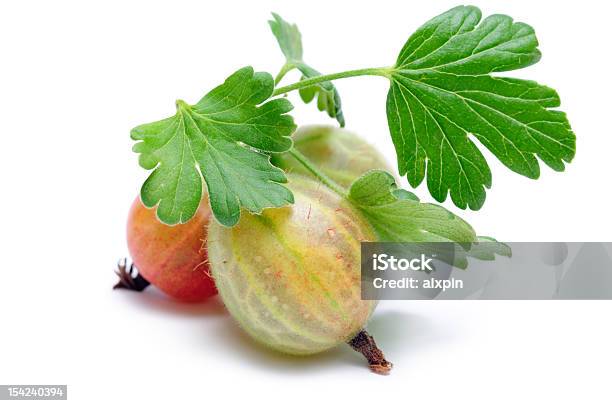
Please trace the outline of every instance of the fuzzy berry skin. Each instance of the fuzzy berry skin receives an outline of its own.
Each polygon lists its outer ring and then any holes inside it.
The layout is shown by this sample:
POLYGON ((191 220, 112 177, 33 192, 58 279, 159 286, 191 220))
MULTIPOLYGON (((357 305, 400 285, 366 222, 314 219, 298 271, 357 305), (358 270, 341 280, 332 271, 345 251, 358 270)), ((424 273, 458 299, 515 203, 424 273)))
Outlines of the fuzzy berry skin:
MULTIPOLYGON (((325 174, 343 187, 348 187, 358 177, 369 170, 376 169, 382 169, 392 174, 395 172, 379 151, 362 138, 351 132, 340 128, 329 126, 302 126, 293 134, 294 147, 312 161, 325 174)), ((273 155, 273 163, 286 171, 311 177, 313 176, 298 162, 289 154, 273 155)))
POLYGON ((318 353, 348 341, 363 328, 375 307, 377 302, 361 300, 360 291, 360 241, 374 241, 374 234, 370 227, 349 205, 344 199, 312 179, 291 174, 289 185, 295 196, 295 204, 289 207, 266 209, 261 216, 243 212, 238 226, 226 228, 213 221, 209 227, 208 251, 214 278, 223 301, 231 314, 254 339, 281 352, 302 355, 318 353))
POLYGON ((187 223, 173 226, 169 226, 162 223, 156 218, 155 209, 145 208, 138 196, 132 204, 128 217, 127 228, 127 238, 129 251, 133 261, 140 274, 148 281, 168 295, 180 301, 189 302, 198 302, 203 301, 217 293, 215 285, 210 275, 205 246, 207 226, 211 218, 211 212, 207 201, 203 200, 195 216, 187 223))

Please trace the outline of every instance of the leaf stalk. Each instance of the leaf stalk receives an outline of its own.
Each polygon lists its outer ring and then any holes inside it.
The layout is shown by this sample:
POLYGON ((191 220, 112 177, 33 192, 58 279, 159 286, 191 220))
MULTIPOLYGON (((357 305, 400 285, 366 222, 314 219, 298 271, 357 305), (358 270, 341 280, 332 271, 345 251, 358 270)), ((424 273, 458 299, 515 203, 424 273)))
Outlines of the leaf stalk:
POLYGON ((299 162, 310 172, 324 184, 329 188, 342 197, 346 198, 348 195, 347 191, 341 186, 339 185, 332 179, 325 174, 312 162, 305 156, 303 154, 293 147, 287 152, 291 155, 299 162))
POLYGON ((391 67, 383 67, 381 68, 370 68, 351 70, 309 78, 283 87, 277 88, 274 92, 272 96, 276 96, 287 93, 291 91, 314 85, 315 84, 332 80, 360 76, 378 76, 389 77, 393 68, 391 67))
POLYGON ((283 65, 283 66, 275 78, 275 85, 278 85, 285 75, 294 68, 296 68, 294 64, 288 61, 283 65))

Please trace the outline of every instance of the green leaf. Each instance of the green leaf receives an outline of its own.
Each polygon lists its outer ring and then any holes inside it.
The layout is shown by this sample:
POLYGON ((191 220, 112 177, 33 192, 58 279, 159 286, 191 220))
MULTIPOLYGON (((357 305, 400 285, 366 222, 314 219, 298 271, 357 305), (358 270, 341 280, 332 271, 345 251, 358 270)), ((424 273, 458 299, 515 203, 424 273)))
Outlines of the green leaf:
POLYGON ((444 202, 449 192, 455 206, 477 210, 483 205, 486 195, 485 188, 491 188, 491 174, 489 166, 473 139, 477 140, 510 169, 529 178, 538 178, 540 171, 538 158, 555 170, 564 171, 564 162, 570 162, 575 154, 575 137, 564 112, 551 109, 560 105, 558 94, 552 89, 532 81, 511 78, 493 77, 491 73, 518 69, 535 63, 541 58, 533 28, 503 15, 492 15, 480 22, 481 14, 479 8, 468 6, 458 6, 432 19, 417 30, 409 39, 399 54, 395 67, 389 73, 391 84, 387 99, 387 114, 389 127, 396 150, 400 175, 405 175, 413 187, 418 186, 427 175, 428 190, 437 201, 444 202))
POLYGON ((227 226, 235 225, 239 221, 241 207, 258 214, 266 207, 278 207, 293 203, 293 195, 282 183, 287 182, 284 172, 271 164, 268 153, 284 152, 291 148, 292 142, 290 136, 296 127, 291 116, 285 114, 293 108, 287 99, 266 100, 273 94, 274 80, 268 73, 256 72, 249 66, 235 72, 221 85, 209 92, 196 104, 191 106, 181 101, 177 101, 177 113, 170 118, 136 127, 131 132, 132 139, 140 142, 134 145, 134 152, 140 153, 140 165, 146 169, 154 169, 143 185, 141 191, 141 199, 148 208, 157 205, 157 214, 160 220, 168 224, 184 223, 194 215, 202 199, 202 176, 206 183, 213 214, 220 223, 227 226))
MULTIPOLYGON (((316 97, 317 99, 317 107, 319 111, 326 111, 330 118, 335 118, 342 128, 345 126, 345 121, 341 106, 341 101, 340 96, 334 85, 331 90, 327 90, 322 84, 317 84, 311 86, 299 89, 300 96, 303 101, 308 104, 316 97)), ((302 80, 307 79, 307 76, 302 76, 302 80)), ((328 83, 332 84, 330 82, 323 82, 323 84, 328 83)))
POLYGON ((477 243, 473 244, 467 252, 467 256, 482 260, 494 260, 496 255, 508 257, 512 257, 512 250, 507 244, 500 242, 490 237, 482 236, 478 236, 477 243))
POLYGON ((509 246, 490 237, 477 236, 471 226, 462 219, 440 206, 432 204, 420 203, 416 195, 403 189, 397 188, 393 176, 382 170, 374 170, 365 173, 351 185, 348 197, 354 206, 358 208, 374 229, 379 240, 383 242, 403 242, 420 243, 419 252, 433 254, 440 260, 462 269, 468 268, 468 257, 489 261, 495 260, 496 255, 510 257, 512 252, 509 246), (436 244, 442 242, 453 242, 452 246, 436 244))
POLYGON ((417 202, 420 200, 419 199, 415 194, 404 189, 397 189, 392 192, 394 196, 401 200, 412 200, 417 202))
MULTIPOLYGON (((286 66, 290 67, 283 74, 292 69, 298 69, 302 74, 302 79, 306 79, 321 76, 321 73, 311 67, 303 61, 303 52, 301 36, 297 25, 289 23, 283 19, 276 13, 272 13, 274 19, 269 21, 271 29, 278 42, 280 48, 286 58, 286 66)), ((305 103, 310 103, 316 96, 317 100, 317 106, 320 111, 325 111, 331 118, 335 118, 341 127, 344 127, 345 121, 342 110, 340 96, 335 86, 329 81, 325 81, 300 90, 300 96, 305 103)))
POLYGON ((303 51, 300 31, 299 30, 296 24, 291 24, 284 20, 277 13, 272 13, 274 20, 269 20, 268 22, 272 31, 278 42, 280 48, 288 61, 302 61, 303 55, 303 51))
POLYGON ((349 190, 348 198, 363 214, 375 230, 380 241, 389 242, 456 242, 467 248, 476 240, 476 235, 471 226, 457 216, 440 206, 432 204, 422 203, 410 196, 398 191, 393 176, 384 171, 374 170, 365 173, 352 184, 349 190))

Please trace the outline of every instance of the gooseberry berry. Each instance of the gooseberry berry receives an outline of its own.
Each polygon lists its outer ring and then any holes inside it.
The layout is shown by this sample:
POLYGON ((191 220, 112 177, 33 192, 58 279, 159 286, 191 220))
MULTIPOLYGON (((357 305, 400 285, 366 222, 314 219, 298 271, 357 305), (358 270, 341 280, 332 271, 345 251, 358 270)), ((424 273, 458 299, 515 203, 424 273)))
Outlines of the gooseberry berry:
MULTIPOLYGON (((365 140, 357 135, 344 129, 330 126, 302 126, 292 136, 294 147, 311 161, 326 175, 343 187, 348 187, 358 177, 369 170, 376 169, 381 169, 393 174, 394 171, 379 151, 365 140)), ((313 176, 288 153, 274 155, 272 160, 275 165, 289 172, 309 176, 313 176)))
POLYGON ((129 212, 127 226, 127 239, 129 252, 140 276, 168 295, 178 300, 188 302, 197 302, 202 301, 216 294, 216 288, 210 275, 205 244, 207 226, 211 218, 211 213, 207 199, 203 199, 195 216, 186 223, 173 226, 169 226, 162 223, 156 218, 155 209, 150 209, 144 206, 138 196, 134 201, 129 212))
POLYGON ((360 344, 364 336, 360 334, 378 302, 361 299, 360 284, 360 242, 376 239, 372 228, 346 200, 313 179, 294 174, 289 176, 289 186, 295 195, 295 204, 288 207, 266 209, 260 216, 244 212, 238 225, 230 229, 213 222, 209 223, 207 248, 214 279, 224 303, 231 314, 251 337, 267 346, 285 353, 303 355, 318 353, 349 341, 360 344))

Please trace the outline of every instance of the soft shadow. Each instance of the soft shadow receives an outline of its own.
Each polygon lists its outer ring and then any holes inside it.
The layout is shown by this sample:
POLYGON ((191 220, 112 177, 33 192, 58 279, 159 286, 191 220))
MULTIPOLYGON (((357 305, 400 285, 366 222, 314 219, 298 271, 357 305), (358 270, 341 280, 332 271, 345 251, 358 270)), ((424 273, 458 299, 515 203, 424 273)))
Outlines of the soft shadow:
POLYGON ((142 292, 137 292, 121 290, 114 291, 114 293, 118 293, 122 295, 126 301, 135 306, 140 306, 149 310, 170 314, 174 316, 194 317, 207 316, 223 316, 228 314, 218 294, 201 303, 188 303, 178 301, 166 295, 154 287, 150 286, 142 292))
POLYGON ((428 346, 445 338, 427 318, 414 314, 393 310, 386 311, 382 310, 375 313, 367 326, 367 330, 374 338, 377 344, 389 359, 392 362, 407 356, 410 351, 418 351, 425 346, 428 346))
MULTIPOLYGON (((354 351, 347 345, 341 345, 323 353, 307 356, 294 356, 280 353, 258 343, 245 333, 231 318, 221 320, 215 329, 215 333, 220 342, 221 346, 228 348, 228 353, 242 360, 248 360, 263 367, 284 373, 308 374, 332 367, 336 368, 340 366, 363 369, 368 372, 367 363, 361 354, 354 351)), ((418 351, 422 346, 429 345, 441 338, 435 331, 434 326, 425 318, 417 315, 394 311, 381 311, 380 314, 376 313, 368 325, 366 330, 374 336, 377 344, 391 362, 396 362, 406 356, 409 351, 418 351)), ((206 330, 205 334, 210 335, 210 330, 206 330)))

